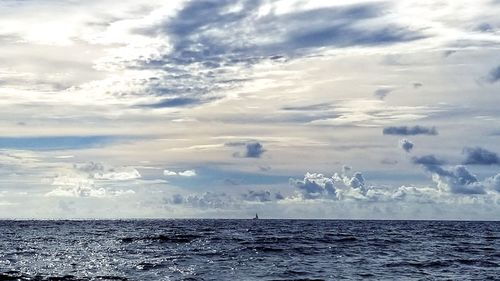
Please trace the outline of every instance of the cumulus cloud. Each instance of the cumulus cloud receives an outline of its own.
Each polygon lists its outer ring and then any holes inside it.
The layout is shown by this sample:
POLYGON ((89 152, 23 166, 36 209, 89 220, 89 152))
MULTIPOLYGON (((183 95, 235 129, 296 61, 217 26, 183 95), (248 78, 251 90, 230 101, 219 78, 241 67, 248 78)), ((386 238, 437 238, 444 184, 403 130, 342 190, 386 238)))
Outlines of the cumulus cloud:
POLYGON ((179 176, 188 177, 192 177, 197 175, 196 171, 194 170, 186 170, 178 173, 179 176))
POLYGON ((385 127, 383 130, 383 134, 386 135, 437 135, 438 133, 435 127, 428 127, 418 126, 419 125, 411 127, 409 126, 399 126, 385 127))
POLYGON ((91 162, 73 164, 72 169, 55 176, 52 180, 52 184, 55 188, 44 195, 51 197, 107 197, 128 195, 136 193, 132 190, 128 189, 126 190, 113 187, 108 188, 109 185, 113 185, 122 182, 127 182, 139 179, 141 175, 135 168, 123 166, 117 167, 110 167, 101 163, 90 161, 91 162))
POLYGON ((177 174, 177 172, 172 171, 168 170, 164 170, 163 172, 164 176, 176 176, 177 174))
POLYGON ((414 157, 412 158, 412 162, 423 166, 425 170, 432 174, 432 179, 440 190, 444 192, 449 192, 455 194, 485 194, 484 187, 472 173, 464 166, 460 165, 449 167, 442 167, 447 163, 443 160, 439 159, 433 155, 424 155, 426 156, 414 157))
POLYGON ((50 197, 71 197, 82 198, 91 197, 100 198, 122 196, 136 194, 133 190, 129 189, 127 190, 112 188, 113 189, 108 189, 99 185, 100 184, 93 179, 86 178, 78 175, 73 175, 70 174, 58 176, 53 179, 52 185, 57 187, 56 188, 46 193, 45 196, 50 197))
POLYGON ((235 199, 229 195, 225 193, 206 192, 201 194, 188 194, 190 195, 175 194, 171 197, 166 199, 166 203, 177 205, 183 204, 192 207, 204 209, 223 209, 231 207, 235 204, 235 199))
POLYGON ((414 146, 413 142, 410 141, 406 139, 401 139, 399 142, 399 144, 400 148, 401 148, 408 153, 412 150, 414 146))
POLYGON ((495 190, 495 191, 500 193, 500 173, 496 175, 485 180, 484 182, 485 186, 491 188, 489 189, 495 190))
POLYGON ((330 177, 324 175, 320 173, 306 173, 303 179, 290 179, 290 184, 299 192, 294 195, 300 197, 300 198, 309 200, 316 199, 341 200, 348 199, 366 199, 374 196, 376 192, 373 191, 371 187, 366 184, 365 179, 361 172, 354 172, 351 176, 351 168, 348 166, 343 166, 342 173, 335 173, 330 177))
POLYGON ((197 175, 196 170, 192 170, 178 171, 180 172, 173 171, 166 169, 163 171, 163 175, 166 176, 174 176, 189 177, 193 177, 197 175))
POLYGON ((121 181, 132 180, 136 179, 141 178, 141 174, 135 168, 131 167, 105 167, 104 164, 91 161, 86 163, 80 164, 74 164, 74 169, 87 174, 89 178, 97 179, 102 180, 114 180, 121 181))
POLYGON ((312 173, 306 173, 303 180, 290 180, 291 185, 299 189, 303 198, 308 199, 328 198, 332 199, 336 198, 336 190, 333 184, 334 180, 326 177, 322 174, 312 173))
POLYGON ((472 173, 464 166, 460 165, 445 169, 441 169, 433 171, 433 179, 437 184, 438 188, 442 190, 448 191, 452 193, 459 194, 485 194, 484 187, 472 173))
POLYGON ((496 165, 500 164, 500 159, 496 153, 490 151, 480 147, 468 147, 464 148, 463 153, 464 153, 466 158, 463 162, 463 164, 468 165, 496 165))
POLYGON ((57 176, 53 181, 52 185, 57 186, 55 189, 47 193, 46 192, 46 196, 53 197, 106 197, 106 192, 104 188, 96 188, 93 180, 79 177, 75 176, 57 176))

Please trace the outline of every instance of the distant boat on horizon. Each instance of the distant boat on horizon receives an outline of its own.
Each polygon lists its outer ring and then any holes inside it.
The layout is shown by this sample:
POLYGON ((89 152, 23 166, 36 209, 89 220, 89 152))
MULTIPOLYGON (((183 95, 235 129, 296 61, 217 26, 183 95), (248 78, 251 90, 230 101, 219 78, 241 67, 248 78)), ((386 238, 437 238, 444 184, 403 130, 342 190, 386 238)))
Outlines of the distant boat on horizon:
POLYGON ((254 218, 252 219, 254 220, 258 220, 259 218, 257 213, 256 213, 254 218))

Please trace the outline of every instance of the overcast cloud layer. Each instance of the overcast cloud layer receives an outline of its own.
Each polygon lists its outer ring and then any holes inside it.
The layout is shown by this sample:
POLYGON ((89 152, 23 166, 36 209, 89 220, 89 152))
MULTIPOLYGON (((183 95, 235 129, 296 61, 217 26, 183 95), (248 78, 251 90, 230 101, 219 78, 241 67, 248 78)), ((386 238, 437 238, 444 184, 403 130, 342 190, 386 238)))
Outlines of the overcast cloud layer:
POLYGON ((167 1, 6 1, 0 1, 0 127, 0 218, 24 218, 251 217, 257 212, 264 218, 477 219, 498 219, 500 208, 500 110, 500 5, 498 1, 356 1, 235 1, 217 0, 167 1))

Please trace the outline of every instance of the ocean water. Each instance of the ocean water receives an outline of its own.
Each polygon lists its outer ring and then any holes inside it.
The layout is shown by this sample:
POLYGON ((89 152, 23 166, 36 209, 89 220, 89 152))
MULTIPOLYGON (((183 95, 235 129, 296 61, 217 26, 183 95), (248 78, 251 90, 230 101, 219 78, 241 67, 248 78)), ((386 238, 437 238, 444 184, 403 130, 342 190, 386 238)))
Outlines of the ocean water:
POLYGON ((500 280, 500 222, 385 221, 291 220, 134 220, 130 221, 0 221, 0 280, 371 280, 500 280))

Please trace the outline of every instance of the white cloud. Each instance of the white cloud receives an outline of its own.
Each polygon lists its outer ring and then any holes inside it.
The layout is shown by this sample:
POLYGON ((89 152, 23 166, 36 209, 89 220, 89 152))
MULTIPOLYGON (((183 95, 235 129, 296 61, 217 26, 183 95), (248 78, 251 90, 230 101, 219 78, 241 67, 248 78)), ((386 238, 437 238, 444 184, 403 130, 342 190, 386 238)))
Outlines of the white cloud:
POLYGON ((163 175, 168 176, 176 176, 177 174, 177 172, 172 171, 168 170, 164 170, 163 173, 163 175))
POLYGON ((197 175, 196 171, 194 170, 189 170, 181 171, 177 172, 169 170, 164 170, 163 173, 163 175, 168 177, 169 176, 174 176, 189 177, 193 177, 197 175))
POLYGON ((179 176, 188 177, 192 177, 197 175, 196 171, 194 170, 186 170, 178 173, 179 176))

